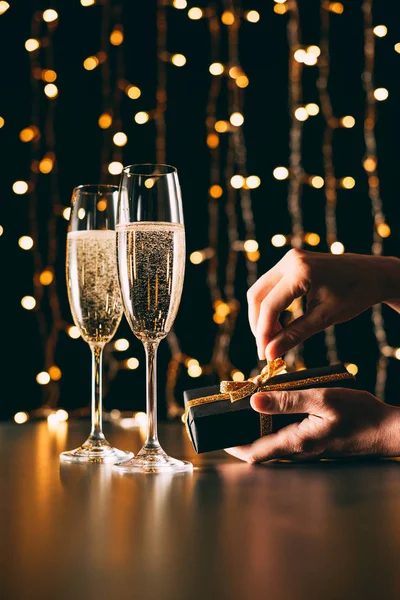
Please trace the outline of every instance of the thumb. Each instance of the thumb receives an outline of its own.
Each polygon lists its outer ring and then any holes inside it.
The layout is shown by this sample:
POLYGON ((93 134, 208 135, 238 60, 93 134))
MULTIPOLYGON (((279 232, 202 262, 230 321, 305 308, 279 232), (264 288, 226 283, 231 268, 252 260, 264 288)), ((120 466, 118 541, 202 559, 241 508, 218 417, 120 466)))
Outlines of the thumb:
POLYGON ((324 401, 326 393, 326 389, 322 388, 314 388, 316 389, 285 391, 263 392, 255 393, 251 398, 251 407, 258 412, 268 414, 306 413, 308 414, 321 415, 329 413, 324 401))
POLYGON ((328 320, 326 306, 318 305, 308 310, 305 314, 296 319, 280 330, 268 344, 266 348, 266 356, 270 361, 281 356, 286 352, 317 333, 321 331, 331 324, 328 320))

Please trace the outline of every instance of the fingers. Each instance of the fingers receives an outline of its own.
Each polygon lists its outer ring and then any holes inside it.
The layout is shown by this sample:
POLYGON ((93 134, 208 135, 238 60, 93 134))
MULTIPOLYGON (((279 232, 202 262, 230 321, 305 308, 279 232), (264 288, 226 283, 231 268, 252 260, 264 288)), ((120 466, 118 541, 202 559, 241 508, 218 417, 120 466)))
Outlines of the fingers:
POLYGON ((332 317, 326 307, 318 305, 309 309, 300 317, 296 319, 278 332, 275 337, 267 342, 267 346, 265 350, 267 358, 271 360, 281 356, 286 352, 312 336, 328 327, 333 321, 332 317))
POLYGON ((256 330, 256 340, 259 359, 264 361, 265 357, 265 350, 268 343, 272 338, 276 332, 276 326, 279 321, 279 316, 293 301, 296 298, 303 295, 304 289, 298 285, 293 286, 289 278, 283 277, 278 282, 270 291, 262 301, 259 307, 259 312, 256 330))
POLYGON ((282 276, 279 271, 279 262, 278 264, 258 279, 251 288, 247 291, 248 309, 248 314, 249 322, 253 335, 256 336, 257 323, 258 321, 261 303, 271 290, 278 283, 282 276))
POLYGON ((303 437, 298 430, 298 424, 292 424, 282 429, 276 433, 267 435, 257 440, 251 445, 229 448, 225 451, 233 456, 252 464, 266 461, 274 459, 287 457, 302 454, 306 445, 303 437))
POLYGON ((327 389, 321 388, 314 389, 267 392, 259 392, 254 394, 251 398, 251 407, 258 412, 268 414, 303 413, 318 415, 327 415, 329 411, 326 405, 327 389))

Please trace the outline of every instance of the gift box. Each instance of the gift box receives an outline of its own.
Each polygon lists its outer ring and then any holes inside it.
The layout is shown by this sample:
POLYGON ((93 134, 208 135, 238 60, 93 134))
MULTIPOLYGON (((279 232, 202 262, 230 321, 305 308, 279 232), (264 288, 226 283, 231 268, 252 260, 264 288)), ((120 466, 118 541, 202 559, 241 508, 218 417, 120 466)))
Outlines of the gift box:
POLYGON ((219 385, 199 388, 184 391, 185 412, 183 419, 194 449, 197 454, 251 443, 263 435, 275 432, 291 423, 300 421, 306 416, 302 414, 272 415, 263 415, 253 410, 250 404, 250 396, 257 391, 268 391, 306 389, 325 387, 340 387, 355 388, 355 377, 349 373, 342 364, 317 368, 288 373, 282 373, 266 377, 264 368, 259 377, 242 382, 223 382, 219 385))

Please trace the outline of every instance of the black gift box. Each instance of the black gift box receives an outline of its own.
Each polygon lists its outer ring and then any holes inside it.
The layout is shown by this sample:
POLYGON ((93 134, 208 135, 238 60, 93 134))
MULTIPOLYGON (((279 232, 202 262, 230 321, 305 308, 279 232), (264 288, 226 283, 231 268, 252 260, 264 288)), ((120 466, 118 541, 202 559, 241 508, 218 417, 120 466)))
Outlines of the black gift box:
MULTIPOLYGON (((219 394, 220 386, 210 386, 184 391, 184 400, 187 411, 186 420, 186 427, 196 453, 202 453, 251 443, 261 436, 260 422, 260 414, 252 409, 250 403, 250 396, 234 402, 229 399, 225 400, 219 400, 194 406, 186 407, 189 401, 208 396, 219 394)), ((355 388, 355 377, 348 373, 343 364, 329 366, 276 375, 268 380, 266 385, 271 386, 284 383, 293 385, 285 385, 285 390, 296 389, 308 389, 322 387, 338 387, 355 388), (333 375, 342 375, 343 379, 333 377, 332 381, 316 382, 313 379, 333 375)), ((291 423, 301 421, 305 415, 295 414, 285 415, 272 415, 272 433, 291 423)))

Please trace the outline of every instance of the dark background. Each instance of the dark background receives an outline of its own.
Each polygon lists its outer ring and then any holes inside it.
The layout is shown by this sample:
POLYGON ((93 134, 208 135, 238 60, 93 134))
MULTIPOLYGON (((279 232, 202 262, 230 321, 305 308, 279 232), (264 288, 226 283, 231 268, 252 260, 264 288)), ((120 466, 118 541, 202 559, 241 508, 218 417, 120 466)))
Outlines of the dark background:
MULTIPOLYGON (((33 294, 32 278, 34 271, 32 253, 19 249, 18 238, 30 232, 33 217, 39 228, 38 248, 45 257, 49 239, 48 223, 55 201, 54 184, 61 204, 68 207, 73 186, 101 181, 118 183, 119 178, 103 171, 109 133, 97 127, 98 118, 105 108, 103 70, 85 71, 82 60, 100 50, 104 3, 85 8, 78 2, 10 0, 11 8, 0 17, 0 114, 6 121, 0 132, 2 197, 0 205, 2 285, 1 302, 3 319, 0 370, 0 418, 9 418, 18 410, 33 410, 46 401, 44 387, 36 384, 35 375, 46 368, 36 312, 23 310, 19 301, 25 294, 33 294), (43 124, 50 105, 54 106, 54 132, 57 172, 36 178, 37 212, 29 217, 30 195, 17 196, 11 191, 14 180, 29 180, 33 148, 19 140, 19 131, 31 124, 33 108, 43 124), (55 8, 60 16, 52 37, 52 51, 59 94, 52 102, 32 85, 29 55, 23 45, 30 36, 32 15, 47 8, 55 8)), ((256 25, 242 19, 238 47, 240 62, 251 83, 244 91, 244 130, 247 152, 247 171, 260 177, 262 185, 251 193, 260 253, 257 273, 262 274, 282 257, 290 247, 274 248, 269 240, 276 233, 290 234, 291 224, 287 206, 288 181, 276 181, 271 174, 276 165, 288 165, 289 147, 287 15, 275 15, 272 1, 240 1, 241 10, 257 9, 262 19, 256 25)), ((167 7, 167 51, 185 54, 188 63, 181 69, 167 63, 166 160, 178 168, 183 196, 188 253, 207 247, 208 191, 210 184, 210 152, 206 144, 206 106, 210 82, 210 38, 206 20, 189 21, 186 10, 178 10, 167 7)), ((349 252, 371 253, 373 225, 362 158, 365 150, 363 132, 365 101, 361 78, 364 60, 362 11, 360 1, 346 1, 343 15, 331 15, 331 72, 329 88, 335 116, 354 115, 356 127, 335 131, 333 148, 336 177, 351 175, 357 181, 353 190, 338 190, 337 218, 338 238, 349 252)), ((112 90, 116 89, 117 59, 123 66, 123 78, 140 87, 142 94, 138 100, 111 94, 111 102, 118 100, 122 129, 130 141, 122 150, 122 164, 156 161, 154 120, 139 127, 132 118, 137 111, 154 109, 157 80, 156 2, 109 1, 111 26, 119 21, 124 27, 124 45, 108 49, 112 90)), ((383 209, 393 234, 384 241, 384 254, 400 256, 400 210, 398 196, 400 115, 400 57, 393 45, 400 40, 399 7, 395 0, 374 2, 374 23, 388 26, 388 36, 376 39, 375 87, 387 87, 390 98, 377 104, 376 135, 383 209)), ((202 363, 209 363, 218 326, 212 320, 212 307, 206 281, 207 263, 193 265, 188 261, 182 301, 175 328, 183 352, 202 363)), ((62 369, 58 405, 70 410, 88 405, 90 392, 90 353, 86 342, 71 339, 61 330, 54 361, 62 369)), ((378 351, 369 311, 336 329, 339 359, 359 365, 358 386, 374 391, 378 351)), ((120 370, 106 385, 105 408, 144 410, 144 353, 123 319, 115 338, 128 337, 131 345, 127 353, 114 353, 110 344, 108 350, 119 361, 135 355, 141 363, 136 371, 120 370)), ((236 294, 242 306, 231 344, 231 363, 248 375, 257 364, 255 345, 247 324, 245 262, 239 257, 236 294)), ((304 229, 321 235, 321 243, 314 251, 326 251, 324 215, 325 203, 324 192, 305 185, 302 200, 304 229)), ((321 148, 324 121, 321 113, 304 123, 303 164, 306 172, 323 176, 321 148)), ((300 0, 301 44, 320 44, 320 1, 300 0)), ((72 324, 65 288, 64 268, 66 220, 56 216, 57 239, 56 284, 65 322, 72 324)), ((322 333, 305 343, 304 358, 308 367, 327 363, 322 333)), ((400 374, 400 362, 391 357, 388 368, 386 401, 399 404, 397 380, 400 374)), ((316 82, 318 67, 304 68, 303 101, 319 103, 316 82)), ((161 416, 165 415, 165 373, 170 354, 166 341, 160 346, 159 383, 161 416)), ((388 343, 394 347, 400 346, 400 317, 384 307, 388 343)), ((180 403, 182 389, 215 381, 215 376, 190 379, 183 370, 179 377, 175 395, 180 403)), ((226 95, 223 91, 218 102, 218 119, 228 119, 226 95)), ((227 61, 226 27, 221 28, 220 62, 227 61)), ((230 4, 214 3, 220 12, 230 4)))

